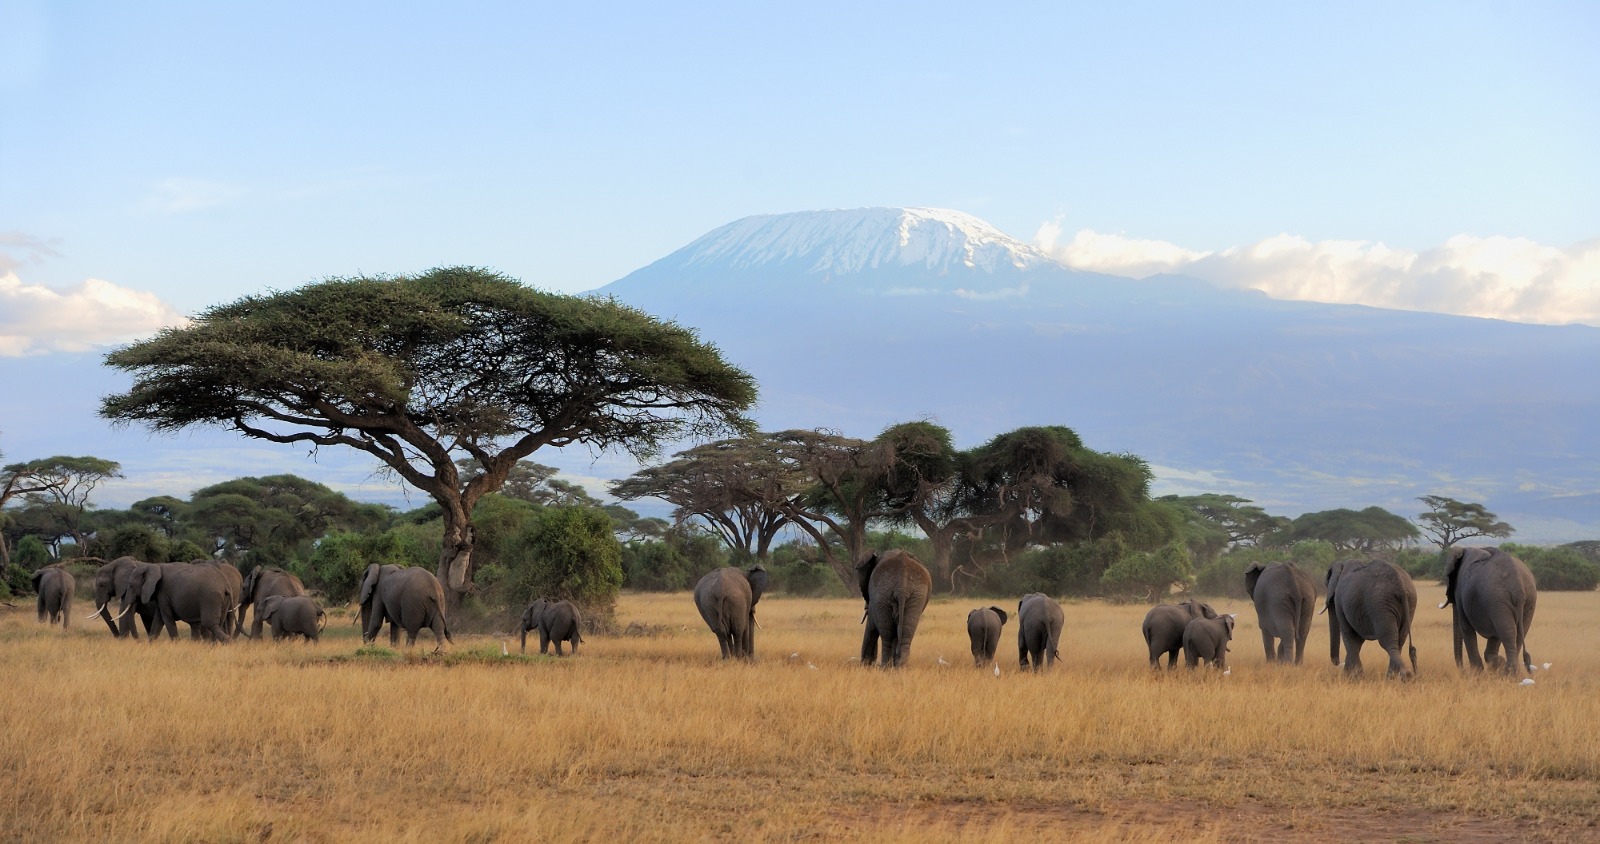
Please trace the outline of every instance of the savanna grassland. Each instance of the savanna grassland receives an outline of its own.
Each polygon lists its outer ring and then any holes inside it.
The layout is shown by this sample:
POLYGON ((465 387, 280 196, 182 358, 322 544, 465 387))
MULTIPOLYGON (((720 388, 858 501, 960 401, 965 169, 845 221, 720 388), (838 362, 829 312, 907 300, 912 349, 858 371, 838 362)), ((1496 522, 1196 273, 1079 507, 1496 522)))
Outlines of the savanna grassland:
POLYGON ((1575 840, 1600 838, 1600 593, 1544 593, 1530 640, 1535 660, 1554 664, 1532 687, 1456 671, 1440 587, 1419 583, 1419 679, 1408 684, 1383 680, 1381 650, 1366 646, 1367 676, 1351 681, 1329 664, 1326 617, 1317 617, 1303 667, 1267 667, 1251 607, 1243 601, 1215 602, 1240 614, 1230 674, 1148 671, 1138 628, 1146 607, 1068 603, 1063 665, 1040 677, 1016 672, 1014 625, 1002 636, 1001 675, 972 669, 963 622, 975 599, 936 600, 925 615, 908 670, 867 671, 850 660, 859 649, 859 601, 768 598, 759 607, 758 664, 722 663, 687 594, 623 596, 615 636, 591 635, 576 659, 504 656, 495 636, 461 636, 445 656, 361 648, 347 615, 335 612, 321 644, 116 642, 80 600, 70 632, 35 624, 31 605, 0 609, 1 837, 18 840, 305 841, 741 840, 1007 841, 1018 835, 1058 840, 1575 840))

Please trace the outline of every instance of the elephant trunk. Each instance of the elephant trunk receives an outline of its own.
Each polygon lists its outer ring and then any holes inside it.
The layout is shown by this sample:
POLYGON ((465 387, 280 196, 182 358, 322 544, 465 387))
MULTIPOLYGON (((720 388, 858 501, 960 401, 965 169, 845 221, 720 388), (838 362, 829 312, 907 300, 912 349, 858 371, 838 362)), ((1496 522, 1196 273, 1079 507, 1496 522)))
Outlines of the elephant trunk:
POLYGON ((1464 641, 1461 606, 1455 603, 1452 607, 1453 647, 1454 659, 1459 669, 1463 664, 1463 649, 1464 641))

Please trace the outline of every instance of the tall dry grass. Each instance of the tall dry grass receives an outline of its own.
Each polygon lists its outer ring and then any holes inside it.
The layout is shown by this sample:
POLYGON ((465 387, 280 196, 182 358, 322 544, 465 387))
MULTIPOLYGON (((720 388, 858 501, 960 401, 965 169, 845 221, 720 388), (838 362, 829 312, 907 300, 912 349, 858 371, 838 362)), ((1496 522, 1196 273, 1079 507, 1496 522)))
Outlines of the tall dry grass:
POLYGON ((1554 663, 1531 687, 1456 671, 1439 589, 1424 584, 1416 639, 1422 670, 1414 683, 1385 682, 1379 650, 1367 645, 1367 676, 1350 680, 1328 663, 1325 620, 1313 631, 1303 667, 1266 666, 1251 608, 1238 602, 1231 674, 1149 671, 1138 627, 1146 607, 1068 603, 1063 665, 1039 677, 1017 672, 1013 625, 1002 639, 1000 677, 972 668, 963 622, 976 600, 934 601, 925 615, 909 668, 894 673, 859 668, 859 602, 772 598, 761 603, 756 664, 722 663, 687 594, 624 596, 618 625, 645 635, 591 636, 576 659, 504 657, 494 637, 466 637, 445 657, 362 650, 348 619, 334 615, 322 644, 125 642, 80 619, 69 633, 36 625, 29 607, 0 615, 0 787, 3 837, 25 840, 306 841, 522 841, 538 833, 554 840, 1003 840, 1022 833, 1077 840, 1393 837, 1580 837, 1600 834, 1600 594, 1544 594, 1530 642, 1536 660, 1554 663))

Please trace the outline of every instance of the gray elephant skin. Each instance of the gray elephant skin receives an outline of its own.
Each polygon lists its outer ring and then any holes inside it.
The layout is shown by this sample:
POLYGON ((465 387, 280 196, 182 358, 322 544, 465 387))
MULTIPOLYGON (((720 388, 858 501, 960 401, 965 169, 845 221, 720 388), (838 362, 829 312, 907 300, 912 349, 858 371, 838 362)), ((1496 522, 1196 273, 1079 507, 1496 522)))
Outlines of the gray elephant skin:
POLYGON ((1048 665, 1052 665, 1060 658, 1058 649, 1064 622, 1064 614, 1058 602, 1041 593, 1031 593, 1020 599, 1018 607, 1018 635, 1019 665, 1022 670, 1040 671, 1048 665))
POLYGON ((273 641, 279 641, 288 636, 299 635, 312 642, 318 642, 326 621, 324 611, 308 596, 292 596, 272 595, 257 602, 256 617, 270 625, 273 641))
POLYGON ((710 571, 697 582, 694 591, 694 600, 699 613, 717 639, 723 659, 738 658, 754 659, 755 608, 770 581, 768 574, 762 566, 757 565, 747 570, 736 567, 725 567, 710 571))
POLYGON ((1142 635, 1147 645, 1150 667, 1154 669, 1159 667, 1161 654, 1167 654, 1167 666, 1169 670, 1175 668, 1179 652, 1183 645, 1184 630, 1190 621, 1198 618, 1217 619, 1216 611, 1207 603, 1192 599, 1175 605, 1158 605, 1148 612, 1141 626, 1142 635))
POLYGON ((41 568, 32 575, 31 581, 37 596, 37 613, 39 622, 53 624, 59 620, 64 630, 70 626, 71 607, 75 591, 75 579, 62 565, 56 564, 41 568))
POLYGON ((1312 577, 1292 562, 1276 562, 1265 566, 1258 563, 1251 564, 1244 574, 1246 586, 1255 606, 1267 662, 1287 663, 1291 658, 1294 664, 1301 664, 1315 609, 1315 587, 1312 577))
POLYGON ((123 596, 124 606, 133 605, 135 601, 154 606, 156 626, 149 634, 153 641, 163 629, 170 636, 177 639, 177 622, 182 621, 190 626, 191 636, 221 643, 229 642, 233 633, 228 627, 231 612, 237 605, 236 587, 220 566, 210 563, 139 563, 130 575, 126 588, 130 594, 123 596))
POLYGON ((222 560, 210 559, 198 559, 191 561, 191 565, 204 565, 213 567, 228 583, 234 603, 229 607, 224 620, 224 628, 230 637, 237 637, 244 632, 244 611, 241 599, 243 592, 243 576, 233 564, 222 560))
POLYGON ((1236 621, 1233 613, 1208 618, 1195 618, 1188 622, 1182 634, 1182 644, 1187 668, 1193 670, 1202 660, 1220 671, 1227 671, 1227 655, 1236 621))
POLYGON ((1526 647, 1527 634, 1534 617, 1537 601, 1537 590, 1534 575, 1521 560, 1497 547, 1454 547, 1446 552, 1446 600, 1439 607, 1452 606, 1454 655, 1457 666, 1463 668, 1463 644, 1473 669, 1500 668, 1507 675, 1518 676, 1524 668, 1530 673, 1535 669, 1526 647), (1480 659, 1477 640, 1480 635, 1486 638, 1484 657, 1480 659), (1505 650, 1504 659, 1498 653, 1502 646, 1505 650))
POLYGON ((530 631, 538 631, 541 654, 547 654, 550 643, 554 641, 556 656, 563 656, 563 642, 570 643, 572 655, 578 654, 578 646, 583 640, 581 634, 581 615, 576 606, 569 601, 540 598, 529 605, 522 614, 521 651, 526 652, 527 636, 530 631))
POLYGON ((1416 670, 1416 650, 1411 638, 1417 600, 1414 584, 1408 574, 1390 562, 1379 560, 1352 560, 1335 561, 1326 575, 1326 598, 1322 612, 1329 615, 1330 653, 1333 664, 1339 665, 1341 639, 1347 651, 1344 666, 1346 673, 1359 673, 1362 669, 1359 651, 1365 641, 1377 641, 1390 657, 1385 676, 1413 677, 1416 670), (1401 658, 1401 645, 1409 645, 1410 669, 1406 668, 1401 658))
POLYGON ((390 646, 397 646, 400 629, 404 629, 407 635, 406 646, 414 645, 418 632, 424 628, 431 629, 438 651, 447 640, 454 644, 445 618, 445 596, 441 585, 433 573, 421 568, 371 564, 364 575, 359 595, 364 642, 370 643, 375 640, 384 622, 390 623, 390 646))
POLYGON ((146 634, 154 635, 156 623, 154 606, 144 604, 138 600, 138 591, 127 588, 136 568, 148 564, 129 556, 123 556, 103 565, 97 570, 94 585, 95 614, 103 619, 114 636, 140 638, 135 622, 142 619, 146 634), (118 603, 115 614, 111 609, 113 601, 131 601, 132 603, 118 603))
POLYGON ((881 664, 886 667, 901 667, 908 661, 913 638, 931 593, 931 577, 926 567, 910 553, 898 549, 872 555, 856 566, 858 584, 865 603, 863 640, 860 658, 861 665, 881 664))
POLYGON ((253 615, 249 634, 250 638, 261 639, 264 624, 268 621, 263 617, 261 603, 268 598, 277 596, 286 597, 306 596, 307 592, 297 576, 277 568, 265 568, 258 565, 243 580, 239 611, 242 617, 245 611, 253 607, 253 615))
POLYGON ((1003 609, 993 606, 971 610, 966 621, 975 667, 985 667, 994 661, 1002 629, 1010 617, 1003 609))

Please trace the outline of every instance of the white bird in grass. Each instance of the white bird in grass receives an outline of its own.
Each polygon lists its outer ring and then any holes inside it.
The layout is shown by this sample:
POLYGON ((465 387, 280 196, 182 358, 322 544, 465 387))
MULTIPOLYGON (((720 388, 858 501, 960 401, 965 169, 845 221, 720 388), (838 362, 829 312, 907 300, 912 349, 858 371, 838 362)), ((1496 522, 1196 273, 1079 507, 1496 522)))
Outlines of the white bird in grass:
POLYGON ((1530 678, 1526 678, 1521 681, 1520 685, 1524 686, 1528 686, 1535 685, 1535 681, 1530 678))
POLYGON ((995 677, 998 678, 1001 676, 1001 670, 997 661, 994 665, 994 670, 993 672, 995 677))
POLYGON ((503 640, 501 643, 503 657, 509 657, 509 652, 506 644, 503 640))
POLYGON ((937 664, 942 666, 946 666, 951 665, 941 655, 937 659, 937 664))

